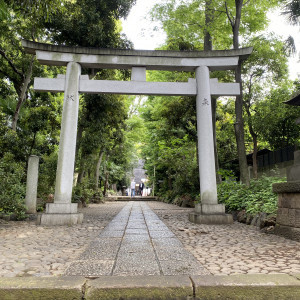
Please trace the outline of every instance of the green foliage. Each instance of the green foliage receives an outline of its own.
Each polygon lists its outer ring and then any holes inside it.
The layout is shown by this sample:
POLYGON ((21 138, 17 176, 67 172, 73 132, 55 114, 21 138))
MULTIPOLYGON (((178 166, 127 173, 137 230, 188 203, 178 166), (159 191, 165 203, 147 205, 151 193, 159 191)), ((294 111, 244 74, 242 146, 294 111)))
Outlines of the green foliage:
MULTIPOLYGON (((191 45, 196 49, 203 49, 205 31, 211 34, 213 49, 229 49, 232 44, 232 31, 231 22, 235 21, 234 17, 236 14, 236 5, 237 1, 231 0, 224 1, 222 0, 197 0, 189 1, 167 0, 160 4, 155 5, 151 13, 152 19, 159 21, 163 30, 167 35, 166 45, 170 45, 170 49, 179 49, 183 44, 185 50, 191 50, 191 45), (210 20, 209 24, 205 22, 206 7, 210 20)), ((282 1, 274 0, 265 0, 258 3, 255 1, 243 1, 242 15, 239 33, 244 40, 248 40, 249 37, 265 28, 268 23, 268 19, 266 16, 266 12, 277 5, 282 1)))
POLYGON ((120 35, 117 20, 122 17, 126 17, 131 7, 136 2, 133 0, 78 0, 76 1, 66 1, 63 7, 62 7, 51 14, 49 19, 45 24, 52 35, 52 40, 53 40, 61 44, 72 45, 76 45, 88 47, 98 47, 107 48, 111 47, 126 48, 133 46, 125 37, 120 35))
POLYGON ((57 151, 53 151, 50 155, 44 154, 40 160, 39 171, 38 195, 40 198, 47 199, 49 194, 54 194, 54 190, 56 174, 57 162, 57 151))
POLYGON ((25 185, 22 180, 24 179, 24 164, 16 163, 12 154, 6 153, 0 160, 0 213, 11 214, 15 214, 17 219, 21 220, 25 218, 25 197, 26 189, 25 185))
POLYGON ((299 143, 299 125, 296 125, 295 121, 299 116, 300 108, 296 106, 290 106, 283 103, 285 101, 289 100, 291 96, 291 85, 285 84, 278 88, 271 90, 265 99, 256 104, 256 113, 253 118, 255 126, 261 135, 261 140, 268 142, 270 150, 280 149, 288 146, 292 146, 299 143))
POLYGON ((264 212, 268 214, 275 214, 277 209, 277 194, 272 192, 272 184, 277 182, 281 182, 285 180, 284 178, 272 177, 268 177, 264 176, 256 180, 251 180, 250 187, 232 180, 225 181, 218 185, 218 199, 220 203, 224 203, 228 211, 234 211, 245 210, 249 214, 254 215, 260 212, 264 212))
POLYGON ((72 195, 72 202, 77 203, 81 202, 81 203, 85 205, 92 202, 96 202, 98 203, 102 200, 103 196, 103 195, 100 189, 99 188, 96 192, 93 185, 93 183, 89 178, 85 178, 81 184, 76 186, 73 190, 72 195))

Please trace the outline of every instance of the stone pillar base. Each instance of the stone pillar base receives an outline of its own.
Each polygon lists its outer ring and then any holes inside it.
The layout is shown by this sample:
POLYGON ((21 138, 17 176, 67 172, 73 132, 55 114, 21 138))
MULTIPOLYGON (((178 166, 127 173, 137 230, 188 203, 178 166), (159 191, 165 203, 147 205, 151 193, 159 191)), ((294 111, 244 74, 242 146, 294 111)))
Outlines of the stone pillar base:
POLYGON ((214 214, 225 214, 225 205, 223 204, 196 204, 195 208, 195 212, 199 214, 209 215, 214 214))
POLYGON ((38 214, 37 219, 37 225, 44 225, 48 226, 59 225, 72 225, 81 224, 83 220, 83 214, 81 213, 45 213, 41 214, 38 214))
POLYGON ((277 235, 283 236, 283 237, 287 238, 300 242, 300 228, 298 228, 287 226, 276 224, 274 232, 277 235))
POLYGON ((200 224, 216 225, 227 224, 232 224, 233 222, 233 218, 231 214, 202 214, 194 212, 193 212, 189 214, 189 221, 193 223, 200 224))
POLYGON ((77 213, 78 203, 47 203, 46 206, 46 213, 49 214, 75 214, 77 213))
POLYGON ((208 204, 202 203, 204 204, 196 204, 195 207, 195 212, 189 214, 189 221, 194 223, 201 224, 231 224, 233 223, 233 219, 231 214, 225 214, 225 205, 223 204, 208 204))

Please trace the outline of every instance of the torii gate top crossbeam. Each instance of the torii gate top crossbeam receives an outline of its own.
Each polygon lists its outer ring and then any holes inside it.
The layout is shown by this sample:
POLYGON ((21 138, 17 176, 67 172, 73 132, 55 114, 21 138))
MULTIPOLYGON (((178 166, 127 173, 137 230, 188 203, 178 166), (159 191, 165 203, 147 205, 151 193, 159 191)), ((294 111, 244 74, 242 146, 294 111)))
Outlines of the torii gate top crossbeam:
POLYGON ((37 58, 41 63, 49 65, 65 66, 71 61, 80 63, 83 67, 94 68, 103 68, 130 69, 133 67, 147 67, 148 70, 193 71, 198 67, 202 65, 209 67, 211 71, 216 70, 224 70, 233 69, 237 66, 239 59, 245 60, 252 52, 252 47, 235 50, 194 51, 179 51, 149 50, 105 49, 97 48, 75 47, 38 43, 25 40, 22 40, 22 44, 25 50, 29 53, 36 54, 37 58))

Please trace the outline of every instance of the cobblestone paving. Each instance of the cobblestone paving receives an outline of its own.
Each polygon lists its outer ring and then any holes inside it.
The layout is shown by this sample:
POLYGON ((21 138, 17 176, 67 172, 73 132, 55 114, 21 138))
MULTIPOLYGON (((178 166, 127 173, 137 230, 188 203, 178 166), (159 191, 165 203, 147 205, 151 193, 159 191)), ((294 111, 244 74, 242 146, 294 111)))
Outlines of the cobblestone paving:
POLYGON ((75 259, 103 229, 111 220, 128 202, 108 202, 104 204, 92 204, 87 208, 83 209, 85 215, 83 224, 69 227, 65 226, 45 227, 47 226, 36 226, 34 222, 5 222, 1 219, 0 226, 0 277, 30 276, 40 276, 63 275, 67 265, 75 259))
POLYGON ((185 248, 191 252, 198 260, 202 264, 214 275, 251 274, 262 274, 283 273, 287 274, 300 273, 300 243, 274 235, 262 233, 254 227, 236 222, 232 225, 206 225, 194 224, 188 221, 188 213, 194 209, 183 208, 159 202, 152 202, 148 204, 153 210, 173 232, 183 244, 185 248))
MULTIPOLYGON (((284 273, 288 274, 295 273, 300 273, 300 243, 276 236, 262 233, 250 226, 238 223, 231 225, 220 225, 216 226, 201 225, 190 223, 187 218, 188 214, 193 209, 186 209, 158 202, 146 202, 150 207, 177 237, 182 243, 186 250, 190 251, 203 266, 215 275, 225 274, 258 273, 284 273)), ((0 219, 0 277, 29 276, 52 276, 63 275, 66 269, 84 253, 99 236, 105 227, 123 208, 128 202, 108 202, 104 204, 93 204, 88 208, 83 209, 85 216, 83 224, 70 227, 64 226, 50 227, 36 226, 34 222, 5 222, 0 219)), ((180 257, 180 253, 173 253, 175 259, 180 257)))

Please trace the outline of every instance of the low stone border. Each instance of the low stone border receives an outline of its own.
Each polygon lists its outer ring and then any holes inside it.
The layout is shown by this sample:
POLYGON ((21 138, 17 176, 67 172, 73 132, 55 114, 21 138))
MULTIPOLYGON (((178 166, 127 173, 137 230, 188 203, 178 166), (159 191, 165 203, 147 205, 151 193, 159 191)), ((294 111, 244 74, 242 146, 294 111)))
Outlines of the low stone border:
POLYGON ((289 275, 283 274, 261 275, 263 274, 255 274, 251 275, 213 276, 139 276, 125 277, 103 276, 94 279, 90 279, 78 276, 58 277, 44 277, 0 278, 0 300, 40 299, 47 300, 57 299, 88 300, 99 299, 103 300, 118 299, 153 299, 158 300, 181 299, 191 300, 210 299, 251 299, 255 300, 276 299, 300 299, 300 274, 289 275))

